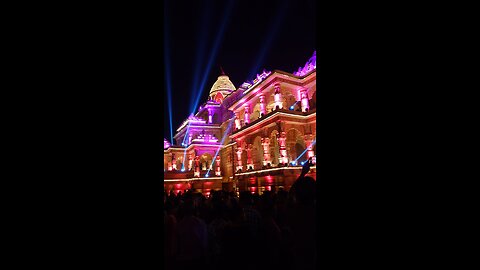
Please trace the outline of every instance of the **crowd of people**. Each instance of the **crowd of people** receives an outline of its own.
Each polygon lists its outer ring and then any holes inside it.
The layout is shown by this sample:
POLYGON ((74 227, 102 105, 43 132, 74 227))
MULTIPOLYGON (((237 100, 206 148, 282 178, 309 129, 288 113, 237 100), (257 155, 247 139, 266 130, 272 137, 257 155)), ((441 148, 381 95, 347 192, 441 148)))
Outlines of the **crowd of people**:
POLYGON ((194 269, 302 269, 306 270, 315 268, 316 259, 315 182, 313 178, 302 176, 294 184, 288 192, 281 189, 275 192, 266 191, 261 195, 245 191, 240 193, 223 191, 213 191, 208 198, 199 193, 190 190, 176 194, 164 192, 164 247, 165 269, 173 270, 194 269))

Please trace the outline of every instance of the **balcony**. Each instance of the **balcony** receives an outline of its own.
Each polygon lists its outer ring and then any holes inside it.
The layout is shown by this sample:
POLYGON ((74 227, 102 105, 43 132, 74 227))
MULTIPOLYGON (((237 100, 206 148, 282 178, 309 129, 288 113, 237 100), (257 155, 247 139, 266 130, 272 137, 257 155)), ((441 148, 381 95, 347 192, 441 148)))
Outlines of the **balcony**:
POLYGON ((202 170, 200 171, 200 175, 199 177, 195 176, 194 170, 187 171, 183 172, 179 170, 165 171, 164 174, 164 179, 168 180, 172 180, 179 179, 177 180, 188 179, 204 179, 222 177, 222 175, 219 176, 215 174, 215 169, 214 171, 213 169, 208 172, 208 170, 202 170), (210 177, 206 177, 207 171, 210 177))
POLYGON ((310 115, 311 114, 316 113, 316 108, 313 108, 307 112, 295 111, 287 109, 280 109, 274 110, 259 118, 247 124, 243 124, 240 129, 236 129, 231 133, 234 134, 243 130, 251 126, 261 122, 268 118, 274 114, 279 112, 293 115, 306 116, 310 115))

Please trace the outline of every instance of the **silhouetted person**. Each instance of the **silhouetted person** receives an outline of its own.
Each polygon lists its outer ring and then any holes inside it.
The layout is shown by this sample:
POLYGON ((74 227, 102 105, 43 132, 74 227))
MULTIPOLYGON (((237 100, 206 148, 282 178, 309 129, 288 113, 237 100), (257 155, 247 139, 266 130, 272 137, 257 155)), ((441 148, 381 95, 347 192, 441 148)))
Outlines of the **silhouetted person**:
POLYGON ((214 267, 214 269, 222 269, 219 266, 219 260, 223 247, 222 239, 225 229, 229 224, 225 215, 227 208, 226 204, 221 199, 212 201, 213 205, 212 220, 208 225, 208 233, 209 255, 209 259, 210 265, 214 267))
POLYGON ((242 208, 245 220, 245 222, 248 226, 251 231, 252 235, 255 236, 259 227, 261 219, 260 213, 256 210, 254 208, 254 198, 251 193, 247 191, 244 191, 240 193, 240 207, 242 208))
POLYGON ((315 181, 312 177, 304 176, 310 170, 311 160, 305 163, 300 178, 295 182, 290 191, 294 198, 294 206, 290 209, 287 222, 291 231, 292 247, 293 269, 300 269, 304 270, 315 269, 316 259, 316 231, 315 208, 315 196, 316 188, 315 181))
POLYGON ((252 237, 251 232, 245 222, 243 211, 240 207, 234 207, 230 211, 231 222, 225 227, 222 239, 223 244, 219 261, 220 267, 216 269, 228 269, 232 270, 243 269, 251 269, 256 264, 252 259, 255 255, 251 242, 252 242, 252 237))
POLYGON ((165 269, 171 269, 174 263, 176 246, 176 228, 177 222, 175 216, 171 213, 172 207, 171 203, 169 201, 166 205, 164 213, 164 249, 165 269))
POLYGON ((177 258, 179 269, 193 269, 198 267, 203 268, 205 265, 205 261, 207 249, 207 227, 205 223, 194 215, 195 211, 194 207, 193 198, 187 197, 183 205, 181 211, 184 217, 177 223, 177 243, 178 247, 177 258))
POLYGON ((259 265, 263 268, 267 269, 271 268, 276 269, 280 266, 281 257, 280 257, 281 231, 276 222, 274 218, 275 214, 275 207, 273 194, 267 191, 261 196, 260 203, 260 212, 262 217, 259 229, 258 240, 259 245, 258 249, 261 255, 259 259, 259 265))

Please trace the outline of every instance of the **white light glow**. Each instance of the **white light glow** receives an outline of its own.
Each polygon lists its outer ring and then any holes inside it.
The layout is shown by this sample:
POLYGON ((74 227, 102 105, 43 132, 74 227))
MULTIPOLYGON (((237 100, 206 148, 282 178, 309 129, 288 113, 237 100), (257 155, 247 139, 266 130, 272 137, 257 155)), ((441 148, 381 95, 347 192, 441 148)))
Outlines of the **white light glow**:
MULTIPOLYGON (((242 173, 236 173, 236 175, 243 175, 254 174, 258 173, 274 171, 283 170, 297 170, 302 169, 302 166, 296 166, 294 167, 283 167, 270 169, 266 169, 257 171, 246 172, 242 173)), ((315 169, 315 167, 311 167, 311 169, 315 169)))
POLYGON ((221 180, 224 178, 220 177, 209 177, 208 179, 204 178, 195 178, 179 179, 165 179, 162 181, 167 182, 176 182, 187 181, 191 181, 195 180, 197 181, 214 180, 221 180))

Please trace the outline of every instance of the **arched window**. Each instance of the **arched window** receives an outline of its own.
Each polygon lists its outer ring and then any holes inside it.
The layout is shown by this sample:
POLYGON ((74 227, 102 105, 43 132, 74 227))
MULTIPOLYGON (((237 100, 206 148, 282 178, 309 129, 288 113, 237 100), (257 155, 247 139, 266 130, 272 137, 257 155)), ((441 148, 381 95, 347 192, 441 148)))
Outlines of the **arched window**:
POLYGON ((223 93, 218 92, 215 96, 214 100, 216 101, 214 102, 221 103, 222 103, 224 98, 222 94, 223 93))

